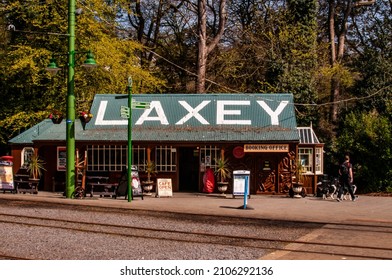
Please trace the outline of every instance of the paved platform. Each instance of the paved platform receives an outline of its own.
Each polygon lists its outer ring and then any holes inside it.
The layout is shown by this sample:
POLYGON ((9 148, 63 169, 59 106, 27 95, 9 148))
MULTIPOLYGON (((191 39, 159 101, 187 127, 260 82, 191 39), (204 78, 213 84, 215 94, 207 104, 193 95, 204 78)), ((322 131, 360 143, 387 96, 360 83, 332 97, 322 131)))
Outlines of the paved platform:
POLYGON ((37 194, 24 194, 0 193, 0 199, 43 201, 50 203, 75 204, 102 207, 155 211, 161 211, 182 213, 253 218, 279 220, 329 223, 379 224, 392 225, 392 197, 380 197, 361 195, 355 203, 350 200, 340 202, 330 199, 324 200, 320 198, 311 196, 303 198, 292 198, 281 195, 253 195, 246 202, 246 207, 244 207, 244 197, 234 197, 229 194, 225 197, 218 194, 188 193, 173 193, 173 197, 166 197, 144 196, 144 200, 137 196, 130 202, 123 197, 115 199, 107 197, 88 197, 81 199, 67 199, 60 193, 45 192, 41 191, 37 194))

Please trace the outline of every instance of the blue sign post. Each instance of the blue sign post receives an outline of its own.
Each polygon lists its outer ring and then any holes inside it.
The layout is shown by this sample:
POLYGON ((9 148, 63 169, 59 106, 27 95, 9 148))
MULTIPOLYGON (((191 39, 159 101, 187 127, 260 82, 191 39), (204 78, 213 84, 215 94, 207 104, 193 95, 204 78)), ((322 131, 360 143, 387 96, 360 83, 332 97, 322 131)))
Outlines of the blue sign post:
POLYGON ((243 208, 246 209, 247 207, 247 201, 249 190, 249 176, 244 176, 245 184, 244 199, 244 203, 243 208))

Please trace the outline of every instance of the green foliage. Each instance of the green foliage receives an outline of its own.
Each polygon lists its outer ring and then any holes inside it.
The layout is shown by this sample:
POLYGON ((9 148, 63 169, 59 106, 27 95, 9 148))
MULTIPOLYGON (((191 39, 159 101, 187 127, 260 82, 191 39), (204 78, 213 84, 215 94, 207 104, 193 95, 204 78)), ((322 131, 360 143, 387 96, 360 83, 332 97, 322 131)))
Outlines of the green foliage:
POLYGON ((333 78, 339 80, 340 84, 345 87, 350 87, 354 85, 355 79, 360 74, 351 71, 349 68, 339 63, 335 63, 333 67, 324 67, 320 69, 320 73, 324 79, 330 80, 333 78))
POLYGON ((231 178, 231 170, 229 164, 229 160, 227 159, 217 158, 219 159, 215 159, 216 164, 216 168, 214 173, 218 176, 218 182, 226 182, 226 178, 227 179, 231 178))
POLYGON ((147 174, 147 181, 150 182, 151 182, 151 175, 155 174, 157 173, 156 169, 156 165, 154 161, 149 161, 145 163, 146 167, 145 166, 145 171, 147 174))
POLYGON ((314 21, 317 10, 317 5, 316 1, 312 0, 287 0, 288 9, 290 10, 290 18, 292 22, 300 22, 304 24, 308 24, 310 22, 314 21))
POLYGON ((2 128, 0 132, 0 143, 7 143, 9 139, 13 138, 25 130, 29 128, 38 123, 44 119, 48 117, 48 112, 44 111, 38 112, 27 112, 21 111, 23 112, 17 112, 16 114, 8 116, 1 120, 0 121, 0 126, 2 128))
POLYGON ((44 167, 45 162, 41 159, 40 159, 38 155, 35 154, 31 156, 30 160, 27 165, 27 170, 30 174, 30 176, 34 179, 39 179, 42 174, 43 169, 44 170, 46 171, 46 169, 44 167))
MULTIPOLYGON (((68 8, 67 1, 21 1, 2 1, 0 15, 3 24, 0 29, 3 40, 0 44, 0 108, 0 123, 2 128, 0 132, 0 144, 6 144, 9 139, 47 117, 53 107, 65 112, 66 104, 67 86, 66 82, 68 50, 67 28, 68 24, 68 8), (44 70, 53 54, 56 59, 58 65, 63 68, 56 76, 52 77, 44 70), (12 24, 15 29, 8 30, 6 24, 12 24)), ((155 76, 155 70, 144 70, 139 66, 137 54, 141 49, 140 45, 121 35, 117 27, 117 6, 106 1, 93 0, 85 2, 77 1, 78 7, 83 8, 83 13, 76 16, 76 40, 75 83, 76 111, 80 111, 90 107, 95 94, 100 93, 125 93, 128 77, 132 76, 134 93, 160 92, 165 86, 165 82, 155 76), (81 66, 85 58, 85 53, 91 49, 99 66, 90 73, 81 66)))
POLYGON ((354 165, 354 180, 362 191, 369 192, 381 191, 392 186, 392 125, 388 118, 379 114, 375 111, 368 113, 363 112, 359 113, 352 113, 348 114, 344 122, 344 126, 341 133, 338 137, 337 142, 337 150, 341 156, 348 152, 351 156, 351 160, 354 165))

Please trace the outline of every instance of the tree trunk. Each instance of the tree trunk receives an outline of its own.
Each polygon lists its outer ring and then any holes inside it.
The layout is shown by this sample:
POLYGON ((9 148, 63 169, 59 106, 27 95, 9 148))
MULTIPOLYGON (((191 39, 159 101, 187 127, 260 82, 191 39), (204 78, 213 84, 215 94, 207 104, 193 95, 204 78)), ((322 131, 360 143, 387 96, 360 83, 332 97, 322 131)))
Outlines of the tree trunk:
MULTIPOLYGON (((351 12, 352 6, 352 2, 348 1, 346 6, 344 10, 343 18, 341 24, 342 25, 337 34, 336 33, 336 24, 335 20, 336 16, 336 5, 335 0, 329 0, 329 27, 331 55, 331 68, 335 67, 339 63, 341 63, 343 58, 344 52, 345 40, 347 32, 347 24, 348 18, 351 12), (336 36, 338 37, 337 46, 335 44, 335 40, 336 36)), ((339 106, 338 101, 340 97, 340 82, 338 77, 334 76, 331 79, 331 91, 330 100, 332 104, 330 112, 330 119, 332 123, 336 123, 338 119, 338 114, 339 106)))
POLYGON ((207 30, 207 0, 199 0, 198 3, 198 36, 198 47, 197 76, 196 93, 205 93, 206 91, 205 83, 206 81, 207 61, 209 53, 216 47, 223 34, 227 17, 226 4, 226 0, 220 0, 219 13, 219 25, 217 34, 213 38, 208 45, 207 30))
POLYGON ((197 75, 197 84, 196 93, 205 93, 206 66, 207 60, 207 33, 206 28, 207 30, 206 23, 206 0, 199 0, 198 3, 198 17, 199 25, 198 40, 197 75))

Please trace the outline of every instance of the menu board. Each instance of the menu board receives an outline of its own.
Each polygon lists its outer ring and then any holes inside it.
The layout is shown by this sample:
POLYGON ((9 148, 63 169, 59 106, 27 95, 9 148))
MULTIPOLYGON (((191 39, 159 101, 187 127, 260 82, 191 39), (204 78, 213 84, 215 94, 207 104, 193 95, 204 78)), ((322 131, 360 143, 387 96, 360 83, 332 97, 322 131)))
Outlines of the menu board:
POLYGON ((157 181, 156 196, 159 197, 163 197, 163 196, 167 197, 171 197, 173 196, 172 189, 172 181, 171 179, 163 178, 158 178, 157 181))

